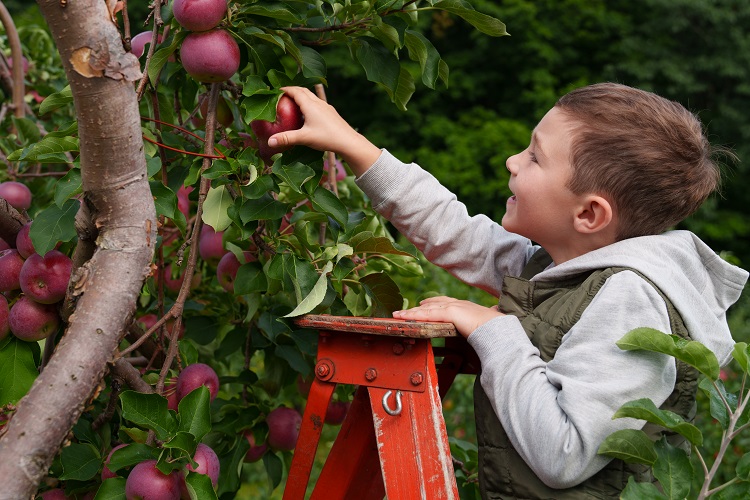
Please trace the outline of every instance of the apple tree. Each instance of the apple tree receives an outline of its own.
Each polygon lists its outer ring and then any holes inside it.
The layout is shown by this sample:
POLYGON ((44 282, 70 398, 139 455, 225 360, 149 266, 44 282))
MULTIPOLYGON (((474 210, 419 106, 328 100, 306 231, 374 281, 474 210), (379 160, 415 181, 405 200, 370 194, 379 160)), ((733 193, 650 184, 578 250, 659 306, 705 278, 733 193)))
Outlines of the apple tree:
MULTIPOLYGON (((0 178, 0 272, 4 281, 0 303, 0 363, 6 375, 0 383, 0 475, 4 480, 1 498, 29 498, 36 493, 81 498, 232 498, 242 485, 242 462, 262 459, 273 487, 278 485, 296 440, 300 409, 316 352, 316 333, 296 327, 294 317, 308 313, 383 316, 405 305, 393 276, 420 276, 416 249, 397 245, 337 157, 300 147, 282 151, 269 148, 266 139, 274 130, 301 127, 303 117, 280 89, 290 84, 310 87, 326 100, 326 47, 346 45, 353 63, 403 111, 420 80, 427 88, 448 84, 449 68, 420 29, 420 20, 438 11, 462 18, 485 35, 505 36, 505 25, 461 0, 275 1, 178 0, 154 3, 144 23, 130 17, 126 2, 83 0, 39 0, 46 26, 20 32, 29 60, 46 57, 51 69, 28 75, 30 115, 3 118, 0 146, 8 167, 0 178)), ((343 389, 329 419, 339 424, 349 396, 343 389)))

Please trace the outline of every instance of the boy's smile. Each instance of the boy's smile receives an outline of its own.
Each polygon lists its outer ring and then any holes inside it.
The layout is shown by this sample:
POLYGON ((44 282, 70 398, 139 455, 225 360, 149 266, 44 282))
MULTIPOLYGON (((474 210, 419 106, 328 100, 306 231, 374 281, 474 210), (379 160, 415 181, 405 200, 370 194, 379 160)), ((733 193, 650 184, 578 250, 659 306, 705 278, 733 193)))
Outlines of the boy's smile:
POLYGON ((543 118, 534 130, 529 147, 525 150, 509 158, 505 164, 511 175, 509 187, 513 195, 507 201, 505 214, 502 220, 502 225, 506 230, 522 235, 543 246, 552 256, 565 255, 565 261, 569 258, 569 247, 575 234, 573 224, 582 200, 567 187, 567 183, 572 173, 572 167, 570 163, 570 147, 572 132, 572 126, 570 118, 557 108, 552 108, 543 118))

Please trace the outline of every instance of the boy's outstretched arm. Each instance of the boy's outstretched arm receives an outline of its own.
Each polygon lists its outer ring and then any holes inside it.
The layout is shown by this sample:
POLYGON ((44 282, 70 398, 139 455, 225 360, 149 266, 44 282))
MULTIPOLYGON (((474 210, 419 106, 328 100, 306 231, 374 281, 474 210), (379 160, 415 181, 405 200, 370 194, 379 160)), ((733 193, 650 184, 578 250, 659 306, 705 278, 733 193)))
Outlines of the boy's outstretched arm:
POLYGON ((308 89, 301 87, 283 87, 285 94, 294 99, 301 110, 305 120, 302 128, 278 133, 269 138, 269 146, 286 145, 304 145, 320 151, 332 151, 341 156, 358 178, 380 157, 381 150, 350 126, 338 113, 335 108, 319 98, 308 89))
POLYGON ((452 322, 462 336, 467 337, 477 328, 496 317, 505 315, 493 307, 485 307, 466 300, 461 300, 444 296, 429 298, 421 301, 419 306, 407 310, 395 311, 392 316, 398 319, 443 322, 452 322))

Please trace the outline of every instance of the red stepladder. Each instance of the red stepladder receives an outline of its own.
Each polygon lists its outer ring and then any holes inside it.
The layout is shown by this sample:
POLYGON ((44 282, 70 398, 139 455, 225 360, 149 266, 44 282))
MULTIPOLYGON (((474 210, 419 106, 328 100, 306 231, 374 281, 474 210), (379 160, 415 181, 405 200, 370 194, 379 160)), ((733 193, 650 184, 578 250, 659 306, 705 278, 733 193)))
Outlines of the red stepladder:
POLYGON ((442 409, 441 400, 458 373, 476 373, 476 357, 452 324, 405 321, 386 318, 368 318, 321 315, 306 315, 295 320, 297 326, 319 330, 317 364, 284 492, 284 500, 301 500, 305 497, 328 405, 337 384, 357 385, 354 399, 312 492, 310 500, 360 500, 459 499, 442 409), (433 349, 432 342, 436 338, 445 338, 445 346, 433 349), (436 366, 436 356, 442 360, 439 371, 436 366))

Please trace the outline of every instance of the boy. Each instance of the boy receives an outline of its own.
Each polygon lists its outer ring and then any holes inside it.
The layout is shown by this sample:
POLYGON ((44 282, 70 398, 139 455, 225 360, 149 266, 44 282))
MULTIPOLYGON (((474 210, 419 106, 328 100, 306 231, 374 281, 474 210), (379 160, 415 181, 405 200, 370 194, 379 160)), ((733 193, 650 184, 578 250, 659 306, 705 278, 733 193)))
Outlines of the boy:
POLYGON ((635 327, 649 327, 702 342, 716 354, 721 366, 729 362, 734 344, 725 319, 726 309, 739 298, 749 273, 723 261, 691 232, 666 230, 693 213, 718 185, 720 174, 698 119, 682 106, 648 92, 606 82, 578 89, 562 97, 535 127, 528 149, 507 159, 511 192, 501 226, 482 215, 470 217, 462 204, 434 178, 415 164, 404 164, 357 133, 333 109, 305 88, 284 89, 299 105, 306 119, 303 128, 278 134, 270 139, 282 145, 301 144, 338 153, 350 166, 373 205, 434 262, 466 282, 501 297, 496 309, 443 296, 423 300, 418 307, 393 314, 400 319, 452 322, 477 352, 483 369, 475 389, 475 410, 480 458, 480 487, 484 498, 617 498, 630 476, 646 481, 645 469, 597 455, 600 443, 615 430, 643 427, 643 420, 611 418, 623 403, 643 397, 690 420, 693 416, 698 373, 668 356, 644 351, 622 351, 614 343, 635 327))

